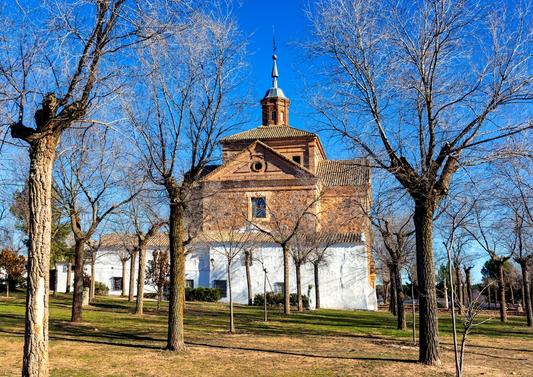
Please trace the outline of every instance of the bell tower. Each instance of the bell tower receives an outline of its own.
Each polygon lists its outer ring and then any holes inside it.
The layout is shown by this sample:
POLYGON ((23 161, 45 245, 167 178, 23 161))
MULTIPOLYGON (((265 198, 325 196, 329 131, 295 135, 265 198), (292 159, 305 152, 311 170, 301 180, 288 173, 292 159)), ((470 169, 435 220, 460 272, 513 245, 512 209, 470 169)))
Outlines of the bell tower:
POLYGON ((268 89, 264 97, 261 101, 262 109, 262 126, 289 126, 289 111, 290 101, 284 94, 281 88, 278 87, 278 76, 276 48, 274 42, 274 49, 272 58, 273 64, 271 76, 272 78, 272 87, 268 89))

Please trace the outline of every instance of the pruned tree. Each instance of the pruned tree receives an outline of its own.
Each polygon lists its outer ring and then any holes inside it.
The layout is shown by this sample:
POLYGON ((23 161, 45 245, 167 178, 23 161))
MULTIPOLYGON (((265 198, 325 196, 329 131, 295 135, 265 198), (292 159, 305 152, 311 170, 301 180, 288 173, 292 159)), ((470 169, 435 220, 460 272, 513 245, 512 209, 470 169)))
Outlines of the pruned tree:
POLYGON ((71 322, 81 322, 82 318, 83 288, 83 269, 86 259, 87 243, 93 237, 104 220, 115 213, 123 206, 129 203, 139 192, 130 193, 120 184, 125 181, 130 180, 133 175, 132 168, 119 147, 119 141, 113 138, 114 134, 106 129, 103 133, 97 128, 89 128, 80 130, 72 130, 65 136, 61 145, 64 149, 57 159, 55 171, 55 182, 54 189, 58 198, 67 214, 74 239, 74 286, 71 322))
POLYGON ((167 350, 180 351, 185 350, 183 319, 185 302, 184 298, 185 280, 185 248, 187 243, 186 212, 195 209, 197 200, 192 193, 206 166, 213 158, 218 141, 231 124, 237 109, 232 97, 242 64, 240 58, 243 47, 236 25, 224 8, 215 6, 211 11, 193 10, 189 18, 182 20, 180 14, 175 14, 175 22, 169 33, 152 45, 139 48, 138 58, 143 79, 135 83, 134 90, 139 92, 130 96, 138 100, 126 104, 129 120, 134 127, 136 143, 143 161, 142 165, 153 182, 164 190, 168 197, 169 213, 170 292, 167 350))
POLYGON ((293 202, 291 208, 288 208, 284 205, 270 201, 265 208, 260 209, 268 214, 269 220, 268 224, 263 224, 258 221, 248 220, 249 224, 255 229, 269 237, 275 243, 281 247, 283 255, 283 274, 284 278, 283 282, 284 310, 284 314, 290 314, 291 310, 290 305, 290 269, 289 260, 291 253, 292 244, 300 234, 316 232, 317 226, 318 204, 320 197, 317 197, 302 197, 298 203, 293 202))
POLYGON ((226 270, 228 287, 229 305, 229 333, 235 333, 234 316, 234 307, 232 285, 232 271, 234 263, 240 256, 244 254, 246 250, 250 250, 253 244, 254 232, 242 227, 242 222, 239 216, 234 216, 233 219, 224 219, 217 217, 213 219, 215 223, 214 226, 215 230, 212 235, 206 234, 209 241, 215 243, 214 251, 224 256, 226 264, 226 270))
POLYGON ((121 263, 121 297, 124 297, 126 294, 126 264, 129 259, 130 261, 131 254, 124 248, 120 248, 116 253, 121 263))
POLYGON ((447 195, 450 183, 458 170, 486 159, 520 151, 501 148, 500 140, 531 128, 532 124, 525 112, 511 118, 499 115, 514 105, 531 101, 531 55, 529 51, 533 36, 530 32, 531 13, 520 8, 509 10, 498 2, 439 0, 413 2, 389 2, 361 0, 321 0, 308 11, 315 39, 308 44, 310 52, 322 58, 319 62, 325 64, 324 77, 320 82, 322 96, 316 96, 318 110, 323 116, 327 125, 356 148, 371 158, 376 166, 389 172, 408 192, 414 203, 414 223, 416 234, 417 270, 420 304, 419 361, 428 364, 440 364, 433 244, 433 219, 442 198, 447 195))
POLYGON ((501 233, 508 232, 501 220, 494 218, 495 207, 483 208, 479 205, 473 206, 471 223, 465 227, 479 247, 488 254, 492 263, 496 269, 497 273, 496 277, 498 290, 499 300, 500 318, 501 322, 507 322, 507 303, 505 289, 504 267, 512 257, 512 251, 504 244, 505 236, 501 233))
POLYGON ((302 232, 291 242, 290 253, 295 269, 297 302, 297 311, 302 312, 304 309, 302 297, 301 271, 301 267, 310 261, 311 255, 315 249, 320 247, 316 231, 312 232, 302 232))
POLYGON ((157 305, 156 310, 160 312, 161 304, 164 292, 164 289, 168 287, 169 283, 169 254, 167 250, 161 250, 157 249, 153 251, 153 258, 148 263, 146 278, 146 282, 156 288, 157 294, 157 305))
POLYGON ((48 288, 50 253, 52 178, 53 165, 59 140, 64 131, 76 124, 83 124, 89 117, 98 102, 114 93, 120 84, 116 80, 123 73, 118 65, 121 53, 136 42, 150 38, 152 34, 160 32, 159 28, 154 29, 154 22, 160 23, 160 18, 151 18, 144 15, 144 11, 153 8, 141 6, 129 6, 130 0, 103 0, 62 3, 48 2, 37 7, 34 3, 19 4, 15 7, 0 7, 3 21, 0 40, 0 86, 5 89, 0 92, 0 101, 9 112, 11 137, 27 144, 30 163, 29 174, 29 252, 26 321, 22 371, 23 376, 48 376, 48 288))

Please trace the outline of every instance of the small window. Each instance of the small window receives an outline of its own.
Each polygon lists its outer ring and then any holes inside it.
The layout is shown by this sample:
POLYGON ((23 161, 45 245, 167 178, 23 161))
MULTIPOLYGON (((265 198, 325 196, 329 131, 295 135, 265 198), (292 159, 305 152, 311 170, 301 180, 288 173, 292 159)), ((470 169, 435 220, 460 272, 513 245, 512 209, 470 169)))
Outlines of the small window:
POLYGON ((282 282, 275 282, 274 285, 274 293, 283 293, 284 289, 284 283, 282 282))
POLYGON ((271 113, 271 119, 272 121, 276 121, 276 113, 277 112, 273 111, 271 113))
POLYGON ((221 294, 221 298, 223 298, 227 297, 227 281, 225 280, 214 280, 214 287, 215 289, 219 289, 221 294))
POLYGON ((252 170, 255 172, 260 172, 264 170, 264 163, 261 161, 257 160, 252 162, 251 169, 252 170))
POLYGON ((284 113, 282 110, 280 113, 280 120, 282 124, 285 120, 284 113))
POLYGON ((113 277, 112 280, 112 290, 113 290, 117 291, 122 289, 122 277, 113 277))
POLYGON ((301 156, 297 155, 299 156, 292 156, 292 159, 295 163, 300 164, 301 164, 301 156))
POLYGON ((194 280, 192 279, 186 279, 186 282, 185 287, 188 288, 194 288, 194 280))
POLYGON ((252 197, 251 199, 252 213, 252 218, 266 218, 266 198, 264 197, 252 197))

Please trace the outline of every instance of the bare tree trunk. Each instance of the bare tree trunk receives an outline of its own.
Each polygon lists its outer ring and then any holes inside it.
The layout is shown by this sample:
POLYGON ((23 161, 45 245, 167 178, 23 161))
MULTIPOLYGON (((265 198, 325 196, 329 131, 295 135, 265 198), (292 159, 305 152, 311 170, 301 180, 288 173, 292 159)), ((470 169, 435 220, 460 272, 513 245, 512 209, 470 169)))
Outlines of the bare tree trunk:
POLYGON ((412 337, 413 343, 416 344, 416 312, 415 308, 414 289, 414 284, 412 278, 411 280, 411 290, 412 310, 412 316, 413 320, 412 327, 412 332, 413 330, 412 337))
POLYGON ((24 343, 22 377, 48 377, 48 337, 49 273, 51 242, 51 226, 52 216, 51 211, 52 173, 54 156, 58 140, 54 137, 47 136, 33 143, 30 148, 30 166, 28 182, 29 192, 29 227, 28 232, 29 238, 27 274, 27 286, 24 343))
POLYGON ((301 266, 298 262, 298 264, 295 264, 296 272, 297 293, 297 309, 299 312, 303 312, 302 288, 301 285, 301 266))
POLYGON ((398 263, 394 262, 391 266, 394 272, 395 283, 396 289, 396 300, 395 298, 396 303, 397 323, 397 329, 404 330, 406 327, 406 322, 404 306, 404 296, 401 279, 401 276, 398 263))
POLYGON ((228 260, 227 271, 228 287, 229 301, 230 317, 229 326, 229 330, 230 334, 235 332, 234 319, 234 310, 233 305, 232 288, 231 269, 231 265, 228 260))
POLYGON ((445 309, 448 310, 449 308, 449 301, 448 295, 447 280, 445 277, 444 282, 444 291, 445 309))
POLYGON ((527 326, 533 326, 533 313, 531 300, 531 296, 529 284, 529 272, 528 268, 527 261, 521 261, 520 263, 522 275, 522 282, 524 294, 523 293, 524 309, 526 313, 527 321, 527 326))
POLYGON ((251 306, 253 305, 253 294, 252 290, 251 273, 250 269, 251 259, 251 252, 247 249, 245 252, 245 267, 247 283, 247 285, 248 305, 251 306))
POLYGON ((472 301, 472 296, 471 277, 471 271, 472 267, 465 267, 464 271, 465 271, 466 290, 467 298, 467 304, 470 305, 472 301))
POLYGON ((498 265, 498 288, 500 299, 500 318, 501 322, 506 322, 507 320, 507 309, 505 292, 504 277, 504 267, 503 263, 499 262, 498 261, 497 267, 498 265))
POLYGON ((290 274, 289 267, 289 247, 285 243, 282 247, 283 253, 284 275, 284 313, 288 315, 291 311, 290 304, 290 291, 289 272, 290 274))
POLYGON ((392 265, 389 265, 390 283, 390 290, 391 288, 390 297, 390 303, 389 307, 391 312, 395 317, 397 314, 397 290, 395 273, 393 268, 392 265))
POLYGON ((268 321, 267 310, 267 270, 264 268, 264 308, 264 321, 266 322, 268 321))
POLYGON ((89 297, 91 303, 94 299, 95 295, 95 272, 96 257, 94 256, 92 256, 91 261, 91 275, 90 288, 89 297))
POLYGON ((124 259, 121 260, 122 266, 122 272, 121 291, 121 297, 124 297, 125 295, 126 283, 125 285, 126 267, 126 260, 124 259))
POLYGON ((135 314, 139 315, 143 315, 144 303, 144 284, 145 280, 146 258, 146 247, 142 246, 139 250, 139 263, 137 284, 137 288, 136 307, 135 314))
POLYGON ((319 278, 319 267, 318 263, 313 263, 314 271, 315 292, 315 307, 316 309, 320 309, 320 297, 319 278))
POLYGON ((511 304, 513 305, 515 304, 513 284, 512 281, 509 285, 510 290, 510 294, 511 304))
POLYGON ((438 321, 436 301, 435 276, 433 252, 433 238, 432 234, 433 226, 433 217, 434 211, 432 207, 431 199, 426 198, 415 204, 414 220, 416 239, 416 255, 419 296, 419 313, 420 317, 419 326, 419 361, 429 365, 440 365, 438 326, 438 321))
POLYGON ((54 265, 55 272, 55 276, 54 287, 53 297, 55 297, 57 296, 58 278, 58 268, 57 261, 54 265))
MULTIPOLYGON (((450 249, 447 246, 448 268, 450 284, 451 304, 452 328, 454 351, 454 359, 455 363, 456 377, 460 377, 460 373, 459 358, 457 340, 456 317, 455 309, 456 305, 455 303, 456 299, 455 293, 457 292, 456 285, 454 281, 452 269, 452 261, 450 249)), ((457 279, 457 273, 455 278, 457 279)))
POLYGON ((157 306, 156 310, 159 311, 161 310, 161 305, 163 293, 163 287, 164 286, 160 285, 156 288, 158 288, 157 297, 157 306))
POLYGON ((488 296, 489 310, 491 307, 492 301, 491 292, 491 288, 489 285, 488 290, 488 296))
POLYGON ((184 335, 184 323, 185 291, 184 282, 185 284, 185 250, 183 242, 184 236, 184 209, 181 203, 176 203, 175 198, 171 197, 169 227, 170 255, 170 289, 168 330, 167 349, 173 351, 181 351, 185 350, 184 335))
POLYGON ((9 279, 6 279, 6 298, 7 298, 11 297, 9 296, 10 294, 10 289, 9 287, 10 283, 9 279))
POLYGON ((82 320, 83 288, 83 271, 85 255, 84 250, 84 240, 75 240, 75 244, 74 248, 75 256, 74 284, 73 302, 72 307, 71 322, 81 322, 82 320))
POLYGON ((454 265, 455 275, 455 291, 456 303, 458 310, 459 315, 463 315, 463 295, 461 277, 460 270, 460 266, 458 265, 454 265))
POLYGON ((135 280, 135 271, 136 257, 137 253, 136 251, 132 251, 130 257, 130 264, 129 283, 128 300, 129 302, 133 302, 134 298, 135 280))
POLYGON ((66 288, 65 293, 70 293, 71 291, 72 270, 72 263, 69 261, 67 264, 67 271, 66 284, 66 288))

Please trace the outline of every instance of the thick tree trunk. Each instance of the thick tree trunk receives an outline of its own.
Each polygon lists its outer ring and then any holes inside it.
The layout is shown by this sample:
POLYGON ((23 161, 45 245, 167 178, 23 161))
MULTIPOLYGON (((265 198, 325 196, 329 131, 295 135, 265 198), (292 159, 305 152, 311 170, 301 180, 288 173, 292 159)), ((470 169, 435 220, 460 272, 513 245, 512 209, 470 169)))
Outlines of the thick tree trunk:
POLYGON ((137 290, 136 305, 135 314, 139 315, 143 315, 144 303, 144 285, 145 279, 146 257, 146 248, 144 245, 139 248, 139 263, 137 285, 137 290))
POLYGON ((122 272, 121 291, 121 297, 124 297, 125 295, 126 283, 125 285, 126 267, 126 259, 122 259, 121 261, 122 265, 122 272))
POLYGON ((419 313, 420 317, 419 326, 419 362, 430 365, 440 365, 439 348, 439 341, 437 307, 434 264, 433 245, 433 218, 434 210, 430 199, 426 199, 425 202, 418 202, 415 206, 414 219, 416 239, 416 250, 417 270, 419 294, 419 313))
POLYGON ((500 300, 500 318, 501 322, 506 322, 507 320, 507 309, 505 292, 504 277, 504 267, 503 263, 499 262, 498 263, 498 288, 500 300))
POLYGON ((389 264, 390 285, 390 303, 389 308, 392 314, 395 316, 397 315, 397 288, 396 284, 397 282, 394 271, 391 264, 390 266, 389 264))
POLYGON ((320 309, 320 298, 319 271, 319 267, 318 263, 314 263, 313 265, 314 269, 314 273, 315 291, 315 307, 316 309, 320 309))
POLYGON ((290 291, 289 272, 290 274, 289 267, 289 248, 287 244, 282 246, 283 253, 284 275, 284 313, 288 315, 291 311, 290 304, 290 291))
POLYGON ((464 271, 465 271, 466 290, 467 304, 470 305, 472 301, 472 295, 471 276, 471 268, 473 267, 465 267, 464 271))
POLYGON ((48 377, 48 338, 49 274, 51 243, 51 228, 52 216, 51 211, 52 173, 56 147, 58 142, 57 138, 49 136, 35 141, 30 148, 30 166, 28 182, 29 194, 29 224, 28 233, 29 237, 27 271, 27 285, 24 346, 23 356, 22 377, 48 377))
POLYGON ((129 281, 128 300, 129 302, 133 302, 134 298, 135 282, 135 268, 137 252, 136 251, 132 251, 130 257, 130 264, 129 281))
POLYGON ((297 293, 297 309, 299 312, 303 312, 302 288, 301 285, 301 265, 299 264, 295 264, 296 272, 297 293))
POLYGON ((83 288, 83 270, 85 257, 84 242, 83 240, 79 240, 77 239, 74 246, 75 258, 74 285, 73 301, 72 306, 71 322, 81 322, 82 320, 83 288))
POLYGON ((95 273, 96 265, 95 267, 96 261, 96 257, 94 256, 92 256, 91 261, 91 271, 90 290, 89 295, 90 301, 91 303, 94 299, 95 295, 95 273))
POLYGON ((404 296, 399 265, 397 263, 393 263, 391 266, 394 275, 396 291, 396 296, 395 300, 396 302, 397 324, 397 329, 404 330, 406 327, 406 322, 404 306, 404 296))
POLYGON ((183 241, 184 239, 184 209, 181 203, 176 202, 176 198, 171 198, 169 225, 170 261, 170 286, 168 332, 167 349, 173 351, 185 351, 184 332, 185 282, 185 250, 183 241))
POLYGON ((245 252, 245 267, 247 283, 247 285, 248 305, 251 306, 253 305, 253 294, 252 290, 251 273, 250 269, 251 261, 251 252, 247 250, 245 252))
POLYGON ((529 273, 528 266, 525 260, 520 262, 522 276, 522 280, 524 293, 523 297, 524 305, 524 309, 526 313, 527 320, 527 324, 529 327, 533 326, 533 312, 532 308, 530 288, 528 283, 529 281, 529 273))
POLYGON ((70 293, 71 291, 72 270, 72 263, 69 261, 67 264, 67 269, 66 284, 66 288, 65 293, 70 293))
POLYGON ((509 284, 510 292, 510 296, 511 304, 513 305, 515 304, 514 293, 514 288, 512 283, 509 284))
POLYGON ((461 278, 460 270, 460 266, 458 265, 454 265, 455 273, 455 282, 456 302, 458 310, 459 315, 463 315, 463 294, 461 278))
POLYGON ((227 273, 228 285, 229 303, 230 315, 229 326, 229 330, 230 334, 235 332, 234 319, 234 312, 233 303, 232 288, 231 269, 231 265, 228 260, 227 273))

